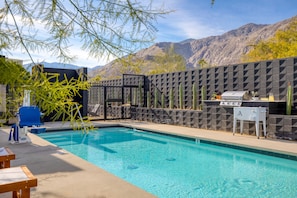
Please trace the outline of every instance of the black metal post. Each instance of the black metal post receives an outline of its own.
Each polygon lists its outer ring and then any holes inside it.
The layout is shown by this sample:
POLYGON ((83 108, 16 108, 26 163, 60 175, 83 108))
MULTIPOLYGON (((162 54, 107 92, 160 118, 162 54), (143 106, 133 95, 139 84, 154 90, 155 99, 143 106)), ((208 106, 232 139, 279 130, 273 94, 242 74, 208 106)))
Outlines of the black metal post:
POLYGON ((103 92, 104 102, 104 120, 108 119, 107 118, 107 91, 106 86, 102 87, 104 88, 104 94, 103 92))

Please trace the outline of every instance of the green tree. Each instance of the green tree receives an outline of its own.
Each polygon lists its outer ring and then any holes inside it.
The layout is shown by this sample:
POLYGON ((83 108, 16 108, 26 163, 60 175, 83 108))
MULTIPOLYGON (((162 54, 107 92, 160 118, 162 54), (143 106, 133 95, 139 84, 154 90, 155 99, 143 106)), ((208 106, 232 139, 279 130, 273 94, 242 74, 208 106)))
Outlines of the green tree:
POLYGON ((81 126, 80 120, 75 119, 78 114, 78 109, 75 107, 82 108, 77 103, 73 101, 73 98, 80 96, 80 90, 87 90, 89 87, 89 83, 83 80, 83 75, 77 79, 67 79, 65 76, 63 81, 58 80, 60 74, 41 73, 42 67, 36 66, 30 75, 21 65, 5 58, 0 58, 0 71, 11 70, 11 78, 5 78, 5 72, 0 74, 0 84, 6 84, 9 88, 9 94, 7 98, 7 110, 3 118, 7 119, 14 116, 13 113, 22 103, 24 90, 31 90, 30 96, 32 105, 36 105, 42 109, 43 113, 47 116, 52 114, 53 111, 57 113, 51 118, 54 120, 61 118, 65 121, 72 121, 72 125, 76 123, 77 128, 81 126))
POLYGON ((295 56, 297 55, 297 17, 294 17, 285 30, 278 30, 275 35, 271 38, 265 41, 260 41, 256 44, 252 46, 253 48, 247 54, 243 56, 242 60, 247 62, 251 61, 257 61, 283 58, 295 56))
POLYGON ((204 59, 200 59, 198 62, 198 63, 201 69, 202 68, 206 68, 210 66, 208 62, 204 59))
POLYGON ((100 82, 102 79, 101 75, 97 75, 91 79, 90 82, 93 83, 100 82))
POLYGON ((153 67, 152 68, 149 73, 150 74, 169 73, 171 72, 182 71, 186 70, 186 62, 184 58, 180 55, 174 52, 174 45, 172 44, 166 52, 162 55, 155 56, 152 62, 153 67))
POLYGON ((22 98, 24 87, 22 87, 23 83, 24 82, 28 81, 29 75, 29 73, 19 64, 13 61, 10 61, 4 58, 0 58, 0 84, 2 84, 7 85, 10 95, 6 96, 6 112, 3 116, 2 114, 2 119, 7 119, 14 116, 14 114, 19 106, 22 100, 22 98))
POLYGON ((64 1, 58 0, 4 0, 4 6, 0 10, 0 50, 12 50, 18 48, 24 49, 32 60, 30 51, 46 50, 54 56, 58 57, 62 61, 69 61, 73 59, 70 53, 71 47, 71 43, 75 40, 80 40, 82 49, 87 51, 89 55, 98 58, 112 55, 118 57, 125 55, 140 49, 145 45, 153 41, 156 29, 153 24, 160 16, 169 12, 159 9, 153 8, 151 3, 146 3, 130 0, 123 1, 107 0, 94 1, 90 0, 81 1, 79 0, 68 0, 64 1), (40 32, 40 26, 44 28, 40 32))
MULTIPOLYGON (((156 29, 153 24, 159 16, 170 13, 161 9, 157 9, 153 8, 151 3, 146 4, 131 0, 121 1, 109 0, 105 1, 79 0, 51 0, 47 1, 41 0, 4 0, 4 5, 0 10, 0 51, 12 52, 15 49, 23 49, 34 64, 34 60, 31 54, 42 50, 48 51, 51 55, 56 57, 63 62, 72 61, 75 57, 71 57, 71 45, 74 40, 80 40, 82 49, 88 52, 90 56, 97 57, 115 56, 120 57, 142 48, 144 46, 153 41, 156 29)), ((1 58, 1 83, 9 85, 12 90, 18 98, 20 103, 22 97, 22 93, 24 89, 30 90, 36 104, 40 106, 48 114, 54 111, 58 113, 53 117, 59 117, 61 116, 65 118, 69 115, 71 121, 76 115, 71 113, 72 109, 76 104, 72 101, 72 98, 79 95, 79 90, 87 89, 89 85, 86 81, 71 79, 60 82, 56 81, 52 84, 51 80, 57 78, 57 76, 37 72, 30 74, 13 62, 1 58)), ((8 99, 9 103, 16 99, 8 99)))
POLYGON ((116 62, 120 65, 120 74, 141 74, 142 69, 142 65, 144 61, 143 59, 138 58, 132 54, 131 54, 127 56, 128 57, 118 59, 116 62))

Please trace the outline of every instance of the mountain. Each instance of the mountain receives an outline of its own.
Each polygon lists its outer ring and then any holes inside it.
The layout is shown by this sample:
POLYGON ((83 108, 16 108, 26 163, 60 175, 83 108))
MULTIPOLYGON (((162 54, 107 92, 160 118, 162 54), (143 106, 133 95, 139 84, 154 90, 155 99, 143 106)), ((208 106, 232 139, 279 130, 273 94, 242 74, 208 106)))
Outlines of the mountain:
MULTIPOLYGON (((232 30, 218 36, 212 36, 200 39, 189 39, 179 42, 163 42, 157 43, 148 48, 142 49, 134 54, 134 58, 138 60, 142 59, 145 66, 149 66, 148 62, 152 60, 154 56, 164 53, 172 46, 174 47, 174 51, 184 57, 188 69, 199 67, 198 61, 204 59, 210 66, 219 66, 241 63, 241 57, 248 52, 251 48, 250 46, 261 40, 266 40, 274 36, 277 30, 284 29, 292 19, 292 18, 273 24, 256 24, 250 23, 240 27, 238 29, 232 30)), ((106 78, 110 78, 115 76, 119 76, 120 65, 115 61, 114 61, 94 71, 93 75, 98 74, 106 78)), ((144 75, 150 68, 146 68, 142 72, 144 75)))

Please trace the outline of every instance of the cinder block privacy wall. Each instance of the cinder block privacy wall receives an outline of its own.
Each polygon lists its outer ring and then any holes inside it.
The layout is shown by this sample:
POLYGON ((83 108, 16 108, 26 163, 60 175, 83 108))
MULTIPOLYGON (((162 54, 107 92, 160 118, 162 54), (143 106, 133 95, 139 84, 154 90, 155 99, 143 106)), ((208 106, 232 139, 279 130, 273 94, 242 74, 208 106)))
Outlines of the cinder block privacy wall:
MULTIPOLYGON (((217 92, 234 91, 257 91, 260 98, 266 98, 269 94, 273 94, 275 101, 286 101, 287 84, 291 83, 293 90, 293 115, 285 115, 285 108, 270 111, 267 116, 268 130, 268 136, 281 137, 291 139, 296 139, 297 129, 297 118, 296 114, 297 94, 297 57, 289 58, 238 64, 199 69, 187 70, 188 71, 151 75, 146 77, 144 83, 139 77, 134 76, 122 79, 103 81, 99 84, 106 86, 121 86, 124 84, 137 85, 142 84, 143 92, 151 96, 151 105, 149 109, 144 101, 141 106, 134 106, 131 110, 131 118, 141 120, 179 125, 191 127, 217 130, 232 131, 233 121, 233 109, 220 106, 216 104, 203 104, 201 90, 204 85, 206 92, 206 100, 210 100, 213 93, 217 92), (203 105, 203 110, 193 110, 192 88, 195 83, 197 94, 197 105, 203 105), (183 110, 179 106, 179 86, 182 86, 183 94, 183 110), (173 92, 173 98, 174 108, 169 110, 169 94, 171 89, 173 92), (161 108, 161 95, 164 94, 164 104, 165 108, 161 108), (157 106, 154 105, 154 96, 157 96, 157 106), (155 93, 157 89, 158 94, 155 93)), ((254 123, 247 122, 244 127, 244 132, 251 134, 255 132, 254 123)), ((125 96, 127 102, 128 95, 125 96)), ((272 104, 270 108, 274 108, 272 104)), ((143 101, 147 100, 144 97, 143 101)))
MULTIPOLYGON (((237 91, 247 90, 250 91, 257 91, 260 97, 267 97, 271 92, 274 96, 275 100, 286 100, 286 93, 287 83, 290 82, 293 86, 297 85, 297 58, 290 58, 286 59, 282 59, 276 60, 242 64, 236 65, 224 66, 179 72, 147 76, 150 85, 151 85, 150 89, 152 93, 155 86, 168 97, 170 88, 172 88, 174 92, 174 96, 175 106, 178 106, 178 88, 179 84, 182 84, 184 91, 184 104, 185 108, 191 108, 192 102, 192 84, 197 84, 198 102, 201 103, 201 91, 202 86, 205 86, 207 95, 207 100, 210 100, 211 96, 214 92, 237 91)), ((297 103, 296 87, 294 90, 294 103, 297 103)))

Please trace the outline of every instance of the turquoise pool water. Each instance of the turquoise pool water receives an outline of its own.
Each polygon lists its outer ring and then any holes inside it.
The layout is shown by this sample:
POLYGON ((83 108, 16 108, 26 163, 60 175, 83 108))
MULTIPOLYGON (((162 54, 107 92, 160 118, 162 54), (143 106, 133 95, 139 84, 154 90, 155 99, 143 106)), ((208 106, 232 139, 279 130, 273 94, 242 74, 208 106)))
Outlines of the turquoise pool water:
POLYGON ((39 134, 39 136, 117 176, 159 197, 166 197, 170 198, 179 197, 229 197, 297 197, 297 161, 266 155, 205 143, 201 141, 197 141, 135 130, 129 128, 115 127, 109 128, 102 128, 92 131, 86 137, 79 131, 52 132, 39 134))

